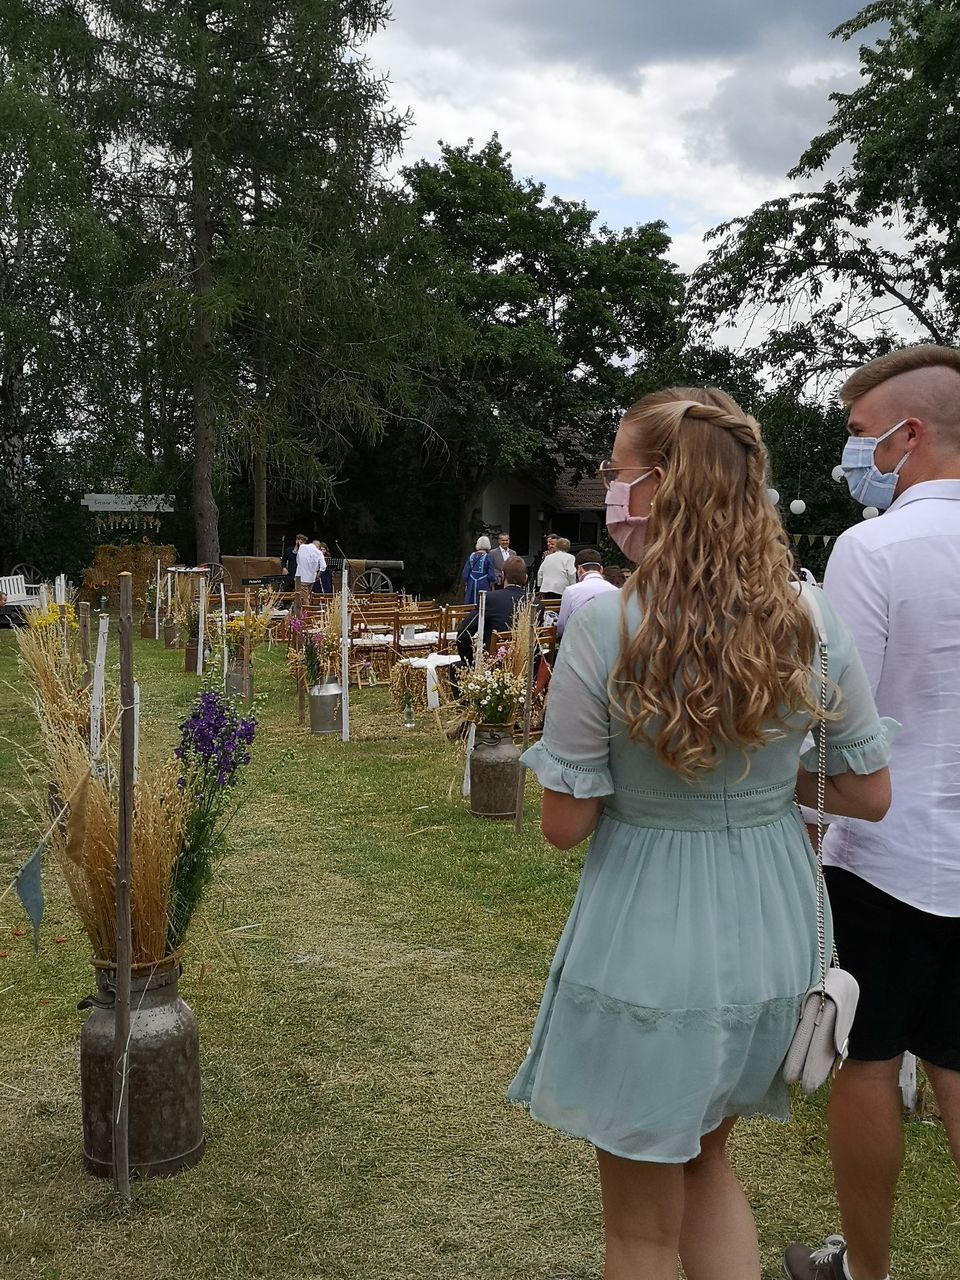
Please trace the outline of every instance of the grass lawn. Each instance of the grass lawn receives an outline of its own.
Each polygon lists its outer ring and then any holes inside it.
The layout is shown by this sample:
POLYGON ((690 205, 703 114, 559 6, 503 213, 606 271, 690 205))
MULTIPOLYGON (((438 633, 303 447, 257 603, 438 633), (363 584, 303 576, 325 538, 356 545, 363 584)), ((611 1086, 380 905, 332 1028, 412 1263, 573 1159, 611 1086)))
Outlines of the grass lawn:
MULTIPOLYGON (((243 806, 232 828, 232 850, 193 938, 180 989, 199 1017, 208 1148, 199 1167, 177 1178, 137 1184, 129 1213, 113 1204, 109 1185, 81 1172, 77 1001, 93 990, 87 948, 52 861, 45 864, 46 917, 36 957, 17 901, 8 895, 0 910, 0 1276, 61 1280, 258 1280, 387 1280, 522 1277, 575 1280, 599 1275, 600 1217, 592 1151, 537 1125, 502 1098, 526 1045, 549 962, 576 887, 582 856, 552 851, 538 834, 536 786, 529 784, 526 829, 472 819, 460 794, 462 755, 427 727, 404 732, 383 688, 354 693, 355 741, 315 739, 296 725, 296 703, 280 649, 257 660, 257 683, 266 698, 243 806)), ((759 1220, 766 1277, 778 1276, 780 1250, 790 1238, 818 1239, 838 1226, 826 1150, 822 1100, 798 1104, 793 1125, 744 1124, 736 1139, 735 1161, 759 1220)), ((907 1131, 907 1165, 896 1226, 895 1276, 942 1280, 960 1277, 960 1184, 940 1128, 913 1122, 907 1131)), ((0 633, 0 892, 32 849, 37 825, 31 788, 42 779, 24 757, 36 740, 9 633, 0 633)), ((142 685, 143 759, 169 750, 198 681, 182 674, 182 652, 138 640, 135 665, 142 685)))

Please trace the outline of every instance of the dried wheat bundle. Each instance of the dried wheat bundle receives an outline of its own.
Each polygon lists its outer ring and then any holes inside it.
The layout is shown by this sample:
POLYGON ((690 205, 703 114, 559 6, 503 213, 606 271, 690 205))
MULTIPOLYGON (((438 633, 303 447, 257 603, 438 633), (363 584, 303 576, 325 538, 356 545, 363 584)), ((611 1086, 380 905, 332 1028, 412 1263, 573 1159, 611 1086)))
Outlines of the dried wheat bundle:
POLYGON ((84 676, 83 664, 72 634, 65 636, 60 626, 41 626, 30 620, 28 611, 28 625, 16 631, 18 647, 27 680, 34 690, 42 733, 46 732, 48 726, 57 730, 71 728, 82 736, 86 736, 90 711, 89 692, 82 687, 84 676))
MULTIPOLYGON (((92 764, 84 742, 73 733, 49 733, 46 743, 52 781, 66 813, 65 822, 54 825, 50 842, 96 959, 106 962, 115 961, 115 866, 119 822, 118 799, 104 772, 92 764)), ((138 780, 135 787, 131 859, 131 910, 134 965, 159 963, 167 953, 172 870, 184 840, 188 803, 184 790, 178 787, 179 763, 172 759, 138 780)))

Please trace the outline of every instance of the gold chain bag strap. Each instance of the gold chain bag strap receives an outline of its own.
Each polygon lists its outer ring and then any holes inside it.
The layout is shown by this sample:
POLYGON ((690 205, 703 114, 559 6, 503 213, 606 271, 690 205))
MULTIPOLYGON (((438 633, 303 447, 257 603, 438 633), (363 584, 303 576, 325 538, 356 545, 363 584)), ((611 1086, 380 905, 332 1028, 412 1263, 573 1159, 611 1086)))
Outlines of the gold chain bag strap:
MULTIPOLYGON (((859 996, 859 986, 854 977, 839 967, 835 947, 828 967, 826 954, 825 895, 822 854, 827 768, 827 738, 825 720, 821 719, 815 729, 818 751, 816 868, 816 916, 820 974, 818 983, 808 991, 801 1004, 800 1020, 782 1067, 782 1077, 788 1084, 799 1083, 804 1093, 812 1094, 841 1066, 847 1055, 848 1043, 859 996)), ((815 594, 797 582, 800 598, 808 609, 817 632, 820 670, 820 709, 825 713, 828 708, 828 639, 821 609, 815 594)))

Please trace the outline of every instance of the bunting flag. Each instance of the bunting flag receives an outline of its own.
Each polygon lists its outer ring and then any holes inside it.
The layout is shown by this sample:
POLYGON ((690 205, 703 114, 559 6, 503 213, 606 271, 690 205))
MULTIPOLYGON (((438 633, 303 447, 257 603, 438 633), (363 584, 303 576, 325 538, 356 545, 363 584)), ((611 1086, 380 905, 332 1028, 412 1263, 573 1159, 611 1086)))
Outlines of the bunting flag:
POLYGON ((823 546, 825 547, 829 546, 829 545, 832 540, 832 535, 823 535, 822 538, 823 546))
POLYGON ((795 545, 799 546, 800 540, 802 535, 798 533, 791 534, 793 541, 795 545))
POLYGON ((40 841, 29 859, 16 874, 14 881, 14 889, 33 926, 34 946, 35 951, 39 951, 39 931, 44 911, 44 902, 41 877, 41 854, 44 842, 40 841))
POLYGON ((807 541, 809 546, 814 546, 816 539, 816 535, 808 534, 807 537, 807 541))

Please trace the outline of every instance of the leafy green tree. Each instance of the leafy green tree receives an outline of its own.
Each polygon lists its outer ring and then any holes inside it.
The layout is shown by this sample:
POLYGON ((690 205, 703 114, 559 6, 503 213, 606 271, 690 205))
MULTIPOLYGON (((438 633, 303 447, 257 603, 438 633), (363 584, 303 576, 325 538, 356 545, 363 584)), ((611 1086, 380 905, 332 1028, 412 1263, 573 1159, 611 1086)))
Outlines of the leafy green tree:
POLYGON ((94 199, 99 167, 84 138, 58 104, 57 83, 20 40, 16 8, 0 12, 0 544, 7 559, 34 561, 50 517, 49 500, 62 504, 66 482, 70 502, 79 501, 82 470, 72 479, 61 464, 77 435, 97 431, 109 436, 125 411, 110 406, 119 354, 110 317, 115 301, 114 277, 123 256, 119 240, 94 199), (56 474, 49 489, 43 479, 56 474))
POLYGON ((875 27, 873 43, 860 46, 860 83, 853 92, 832 94, 835 111, 827 131, 812 141, 790 176, 810 183, 830 165, 839 164, 839 173, 814 189, 765 203, 752 213, 714 230, 715 247, 693 281, 691 316, 701 331, 711 331, 720 323, 762 327, 767 334, 753 349, 757 367, 766 369, 781 385, 822 390, 834 383, 840 373, 909 340, 954 343, 960 333, 960 285, 957 230, 960 223, 960 189, 955 181, 960 133, 955 105, 960 87, 960 11, 937 0, 876 0, 832 34, 843 41, 875 27))
POLYGON ((460 560, 481 494, 492 476, 533 470, 547 480, 566 467, 592 471, 638 381, 666 349, 681 342, 682 278, 666 257, 670 241, 661 222, 617 233, 595 225, 596 215, 579 202, 546 197, 544 185, 516 177, 497 137, 479 148, 443 146, 438 162, 421 161, 404 171, 418 227, 409 254, 433 285, 451 340, 432 369, 440 399, 430 419, 430 483, 443 487, 457 521, 447 538, 448 565, 460 560))

